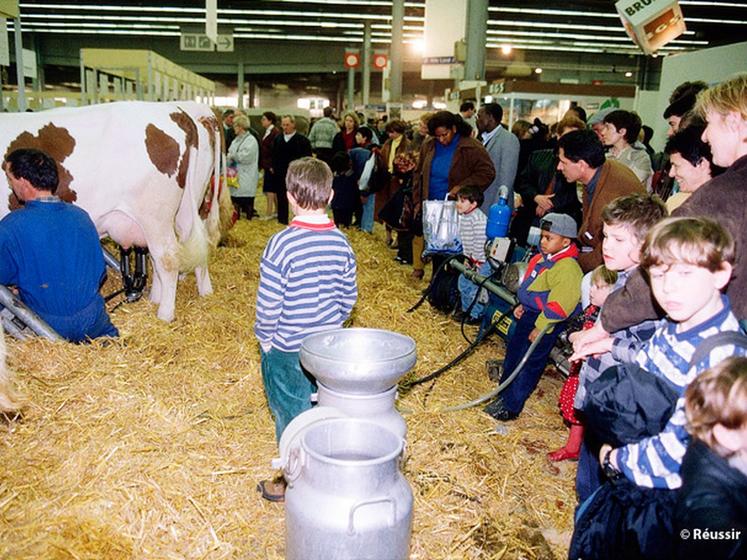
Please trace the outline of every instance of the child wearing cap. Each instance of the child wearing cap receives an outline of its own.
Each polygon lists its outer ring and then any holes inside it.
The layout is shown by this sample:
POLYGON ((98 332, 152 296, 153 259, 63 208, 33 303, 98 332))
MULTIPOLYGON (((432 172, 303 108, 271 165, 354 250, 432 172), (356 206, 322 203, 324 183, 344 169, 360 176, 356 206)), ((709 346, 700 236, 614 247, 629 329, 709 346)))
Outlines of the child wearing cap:
POLYGON ((576 260, 578 249, 574 241, 578 228, 576 222, 568 215, 550 212, 540 223, 541 232, 540 253, 531 259, 517 294, 520 303, 513 312, 517 322, 515 330, 508 342, 501 381, 505 381, 521 361, 531 345, 547 327, 545 332, 515 379, 485 411, 498 420, 506 421, 515 419, 521 412, 526 401, 537 385, 544 369, 550 352, 567 319, 579 309, 580 287, 583 274, 576 260))

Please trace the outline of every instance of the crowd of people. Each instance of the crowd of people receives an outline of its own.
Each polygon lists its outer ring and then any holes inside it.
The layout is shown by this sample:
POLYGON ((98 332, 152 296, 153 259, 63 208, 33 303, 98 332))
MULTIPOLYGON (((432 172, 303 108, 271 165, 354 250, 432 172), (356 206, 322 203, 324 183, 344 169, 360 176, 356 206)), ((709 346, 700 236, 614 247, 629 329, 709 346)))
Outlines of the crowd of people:
MULTIPOLYGON (((235 110, 224 113, 227 160, 235 170, 232 195, 237 217, 257 218, 254 202, 260 180, 267 202, 266 217, 288 226, 270 238, 260 261, 255 330, 260 345, 262 376, 278 439, 289 421, 309 407, 315 381, 300 367, 298 355, 302 339, 309 333, 341 326, 357 302, 356 257, 341 228, 356 227, 369 234, 380 221, 399 262, 411 265, 415 282, 425 278, 422 207, 426 201, 455 200, 466 262, 488 275, 486 213, 494 203, 507 203, 513 215, 508 235, 534 252, 521 282, 501 378, 514 380, 484 410, 497 420, 509 423, 521 415, 538 383, 557 337, 566 330, 573 345, 572 372, 560 395, 561 414, 570 426, 567 444, 548 455, 551 461, 577 459, 576 485, 579 503, 570 556, 576 558, 693 556, 705 550, 703 540, 680 538, 681 531, 737 532, 737 536, 708 542, 712 557, 744 557, 747 526, 747 337, 747 270, 745 214, 747 198, 747 75, 738 75, 712 87, 696 82, 677 87, 663 115, 670 127, 664 155, 651 153, 644 142, 642 121, 634 112, 618 109, 600 111, 589 118, 576 106, 551 128, 539 122, 506 130, 501 105, 465 103, 458 112, 425 113, 414 126, 399 120, 362 125, 361 116, 349 111, 338 122, 329 107, 304 136, 292 115, 262 114, 263 134, 255 133, 247 116, 235 110), (669 404, 663 411, 653 402, 658 395, 669 404)), ((54 160, 36 150, 20 150, 6 156, 4 168, 14 193, 27 207, 0 222, 0 283, 17 285, 23 300, 65 337, 75 341, 118 334, 107 318, 98 290, 104 269, 97 234, 86 214, 54 197, 57 180, 54 160), (60 251, 48 241, 63 227, 78 231, 74 260, 68 247, 59 276, 75 277, 79 283, 42 286, 71 292, 66 302, 75 313, 53 307, 39 287, 37 263, 58 263, 60 251)), ((474 304, 478 287, 462 276, 455 320, 480 323, 486 306, 474 304)), ((282 479, 263 481, 258 488, 266 499, 281 501, 285 493, 282 479)), ((435 274, 444 256, 430 257, 435 274)))

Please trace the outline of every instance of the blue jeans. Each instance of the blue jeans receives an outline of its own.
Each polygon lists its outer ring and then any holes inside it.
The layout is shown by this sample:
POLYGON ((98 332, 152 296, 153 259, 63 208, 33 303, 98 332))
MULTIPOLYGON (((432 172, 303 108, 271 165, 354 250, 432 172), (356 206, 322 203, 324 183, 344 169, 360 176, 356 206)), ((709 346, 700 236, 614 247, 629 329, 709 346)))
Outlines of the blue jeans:
POLYGON ((368 233, 372 233, 374 224, 375 194, 370 194, 362 206, 362 215, 360 225, 361 230, 368 233))
POLYGON ((268 404, 275 421, 276 431, 276 438, 278 442, 286 426, 297 416, 312 407, 311 396, 316 390, 316 382, 310 375, 302 370, 298 352, 284 352, 272 347, 268 352, 261 351, 261 368, 263 381, 268 404))
MULTIPOLYGON (((510 413, 518 415, 522 410, 526 401, 536 387, 546 366, 549 354, 559 334, 564 329, 564 323, 555 324, 554 330, 550 333, 544 335, 519 373, 508 387, 499 395, 504 408, 510 413)), ((525 309, 523 316, 517 321, 515 331, 508 341, 501 383, 513 372, 531 345, 528 337, 533 329, 539 313, 525 309)))
POLYGON ((580 505, 599 488, 605 480, 603 472, 599 463, 598 456, 601 445, 599 445, 587 430, 584 435, 584 440, 580 448, 579 459, 577 467, 575 488, 580 505))
MULTIPOLYGON (((473 300, 477 292, 478 286, 474 283, 466 278, 464 274, 460 274, 458 281, 458 287, 461 299, 461 307, 462 311, 466 311, 473 300)), ((470 313, 471 318, 480 318, 484 312, 484 303, 476 302, 470 313)), ((492 268, 488 262, 481 264, 477 271, 484 276, 489 276, 492 272, 492 268)))

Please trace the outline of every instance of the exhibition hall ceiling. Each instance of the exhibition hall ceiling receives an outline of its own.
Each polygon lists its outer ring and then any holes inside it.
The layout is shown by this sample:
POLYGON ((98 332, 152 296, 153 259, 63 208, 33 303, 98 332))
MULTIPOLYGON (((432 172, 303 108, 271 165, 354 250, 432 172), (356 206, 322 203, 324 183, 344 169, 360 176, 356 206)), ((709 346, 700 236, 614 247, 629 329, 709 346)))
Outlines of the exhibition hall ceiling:
MULTIPOLYGON (((387 49, 391 35, 391 0, 217 0, 219 33, 232 33, 237 43, 245 41, 283 41, 298 45, 323 43, 360 47, 363 41, 364 23, 370 21, 373 48, 387 49)), ((549 0, 491 0, 487 28, 487 47, 506 54, 509 49, 577 53, 640 54, 625 33, 612 0, 575 0, 560 2, 549 0)), ((110 4, 105 1, 24 1, 20 2, 22 30, 39 34, 62 34, 102 36, 124 35, 136 37, 146 48, 148 37, 173 37, 204 28, 206 2, 181 0, 132 2, 119 0, 110 4)), ((680 0, 688 31, 661 50, 662 54, 722 45, 747 40, 747 0, 721 1, 680 0)), ((425 14, 425 0, 405 1, 404 39, 409 57, 416 57, 422 45, 425 14)))

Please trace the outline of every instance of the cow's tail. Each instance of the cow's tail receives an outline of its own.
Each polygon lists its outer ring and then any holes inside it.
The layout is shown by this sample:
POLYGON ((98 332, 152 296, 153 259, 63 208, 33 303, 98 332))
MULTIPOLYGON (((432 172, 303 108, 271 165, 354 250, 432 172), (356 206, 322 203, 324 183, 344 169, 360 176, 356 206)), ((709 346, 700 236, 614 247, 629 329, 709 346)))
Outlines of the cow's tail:
POLYGON ((223 191, 227 189, 222 179, 225 175, 225 165, 221 141, 222 126, 216 120, 213 132, 213 168, 210 210, 207 217, 207 227, 209 243, 212 248, 216 248, 222 235, 221 204, 221 198, 224 194, 223 191))
POLYGON ((14 386, 11 373, 7 368, 6 363, 6 346, 2 326, 0 323, 0 413, 8 415, 16 414, 24 405, 24 400, 17 391, 14 386))

